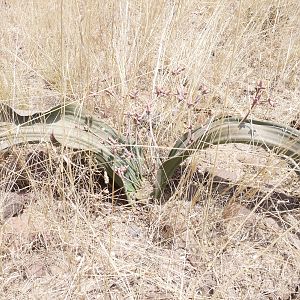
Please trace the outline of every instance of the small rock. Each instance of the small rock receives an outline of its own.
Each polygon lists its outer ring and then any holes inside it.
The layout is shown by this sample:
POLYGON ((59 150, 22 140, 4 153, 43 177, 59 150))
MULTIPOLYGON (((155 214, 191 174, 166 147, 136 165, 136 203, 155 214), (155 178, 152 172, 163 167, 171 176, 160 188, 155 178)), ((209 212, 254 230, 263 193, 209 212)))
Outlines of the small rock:
POLYGON ((127 231, 130 236, 134 238, 137 238, 141 236, 142 232, 141 228, 138 226, 134 224, 133 224, 129 226, 128 225, 128 229, 127 231))
POLYGON ((224 209, 223 214, 223 219, 228 221, 233 220, 233 219, 238 220, 242 219, 242 221, 246 219, 251 213, 252 211, 245 207, 240 204, 234 202, 227 205, 226 206, 224 209))
POLYGON ((48 274, 47 268, 46 264, 42 261, 36 261, 27 266, 25 269, 26 274, 27 278, 31 278, 33 277, 37 278, 38 277, 42 277, 48 274))
POLYGON ((20 214, 23 210, 25 205, 26 199, 24 195, 22 195, 15 193, 7 193, 3 201, 1 209, 1 219, 4 220, 8 219, 8 218, 16 216, 20 214))

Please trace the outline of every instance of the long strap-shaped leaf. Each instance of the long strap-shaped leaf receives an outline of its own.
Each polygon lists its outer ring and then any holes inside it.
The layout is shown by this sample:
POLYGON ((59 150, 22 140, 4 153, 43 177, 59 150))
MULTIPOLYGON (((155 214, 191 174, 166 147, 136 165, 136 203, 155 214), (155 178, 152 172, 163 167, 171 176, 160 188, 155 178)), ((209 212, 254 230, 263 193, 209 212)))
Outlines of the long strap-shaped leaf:
POLYGON ((180 139, 176 142, 167 159, 160 167, 157 174, 157 180, 153 194, 155 198, 159 198, 166 185, 169 178, 173 175, 176 168, 197 149, 204 149, 217 144, 238 143, 251 144, 256 146, 260 146, 268 150, 272 150, 279 155, 283 155, 294 168, 296 167, 296 171, 300 174, 300 168, 298 165, 300 162, 300 132, 288 126, 282 126, 278 124, 271 122, 255 120, 246 120, 241 123, 240 119, 232 117, 226 117, 217 119, 200 128, 195 129, 192 134, 187 133, 180 139))
POLYGON ((124 138, 116 133, 110 126, 99 120, 87 115, 83 112, 81 107, 72 104, 57 106, 45 112, 35 114, 28 116, 23 116, 17 113, 9 106, 2 104, 0 107, 0 151, 12 146, 25 143, 38 143, 43 141, 48 142, 55 140, 64 146, 75 149, 94 152, 99 163, 105 167, 109 175, 119 187, 124 189, 128 199, 132 199, 135 193, 140 187, 142 181, 140 169, 140 161, 141 155, 138 149, 131 145, 127 145, 124 138))

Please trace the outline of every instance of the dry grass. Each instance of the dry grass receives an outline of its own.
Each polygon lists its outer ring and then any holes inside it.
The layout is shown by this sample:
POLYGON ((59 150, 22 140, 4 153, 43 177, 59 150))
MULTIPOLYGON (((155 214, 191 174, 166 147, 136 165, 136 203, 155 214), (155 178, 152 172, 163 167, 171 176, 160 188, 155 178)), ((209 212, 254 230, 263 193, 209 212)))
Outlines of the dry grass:
MULTIPOLYGON (((285 299, 300 299, 300 242, 299 177, 273 155, 249 146, 218 146, 193 157, 178 173, 181 178, 174 178, 167 193, 171 197, 165 205, 151 204, 133 207, 111 203, 110 189, 94 183, 102 176, 91 173, 92 159, 85 157, 85 165, 80 155, 42 145, 13 150, 3 155, 1 162, 2 181, 0 191, 2 212, 0 259, 0 294, 3 299, 285 299), (24 209, 18 216, 12 218, 12 198, 16 210, 24 209)), ((146 147, 147 155, 144 171, 151 181, 157 168, 157 154, 164 155, 182 133, 206 121, 210 115, 246 115, 251 105, 257 83, 262 80, 264 88, 261 103, 252 110, 249 116, 288 124, 295 119, 300 110, 300 17, 300 4, 298 0, 227 1, 89 0, 40 1, 0 0, 1 19, 0 24, 0 100, 19 109, 33 111, 50 107, 61 102, 80 102, 91 112, 104 119, 120 132, 133 138, 146 147)))

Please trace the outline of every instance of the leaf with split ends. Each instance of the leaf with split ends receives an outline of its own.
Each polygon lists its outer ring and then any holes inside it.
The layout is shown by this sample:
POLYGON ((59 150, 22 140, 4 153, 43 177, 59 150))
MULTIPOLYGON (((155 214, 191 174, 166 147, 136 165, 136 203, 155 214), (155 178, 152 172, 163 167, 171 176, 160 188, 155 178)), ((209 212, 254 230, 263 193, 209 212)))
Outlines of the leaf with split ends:
POLYGON ((61 145, 69 148, 93 152, 99 164, 105 168, 109 176, 119 188, 123 188, 129 200, 140 187, 142 181, 140 169, 140 165, 141 155, 140 150, 129 143, 113 129, 105 123, 86 114, 82 111, 82 107, 70 104, 66 105, 57 106, 47 111, 26 116, 20 115, 7 105, 2 104, 0 108, 0 150, 6 149, 14 145, 29 143, 52 142, 54 138, 61 145), (124 170, 119 173, 118 170, 124 170), (130 156, 126 155, 130 152, 130 156))
POLYGON ((187 133, 180 139, 176 143, 170 153, 167 160, 161 165, 158 171, 153 196, 159 198, 168 181, 174 173, 176 168, 187 158, 193 154, 197 149, 204 149, 216 144, 239 143, 249 144, 262 147, 267 150, 271 150, 275 153, 287 159, 289 164, 300 174, 300 169, 298 164, 300 163, 300 132, 288 126, 282 126, 276 123, 266 121, 254 120, 246 120, 241 123, 240 118, 228 117, 216 119, 203 127, 195 129, 192 133, 187 133))

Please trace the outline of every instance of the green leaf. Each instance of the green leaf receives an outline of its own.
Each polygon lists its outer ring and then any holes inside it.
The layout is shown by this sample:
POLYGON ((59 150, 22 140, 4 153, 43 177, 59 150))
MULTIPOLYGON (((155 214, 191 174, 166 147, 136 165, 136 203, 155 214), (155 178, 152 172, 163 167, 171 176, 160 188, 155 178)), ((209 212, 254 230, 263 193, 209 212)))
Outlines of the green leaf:
POLYGON ((288 126, 282 126, 272 122, 256 120, 246 120, 241 123, 240 118, 228 117, 216 119, 205 126, 197 128, 191 133, 184 134, 182 138, 177 141, 170 153, 167 160, 161 165, 157 173, 157 179, 153 194, 154 198, 159 198, 168 181, 174 173, 175 169, 187 158, 199 149, 204 149, 216 144, 239 143, 249 144, 261 147, 269 151, 271 150, 275 153, 286 158, 291 166, 300 174, 300 132, 288 126))
POLYGON ((7 105, 2 104, 0 108, 0 151, 15 145, 27 143, 56 142, 65 147, 93 152, 99 164, 103 166, 107 171, 108 175, 115 183, 118 187, 123 188, 129 200, 133 199, 137 190, 141 187, 142 179, 140 170, 141 156, 140 150, 130 143, 126 142, 125 138, 115 132, 115 130, 100 120, 88 115, 82 111, 82 107, 71 104, 57 106, 47 111, 37 113, 27 116, 20 115, 7 105))

